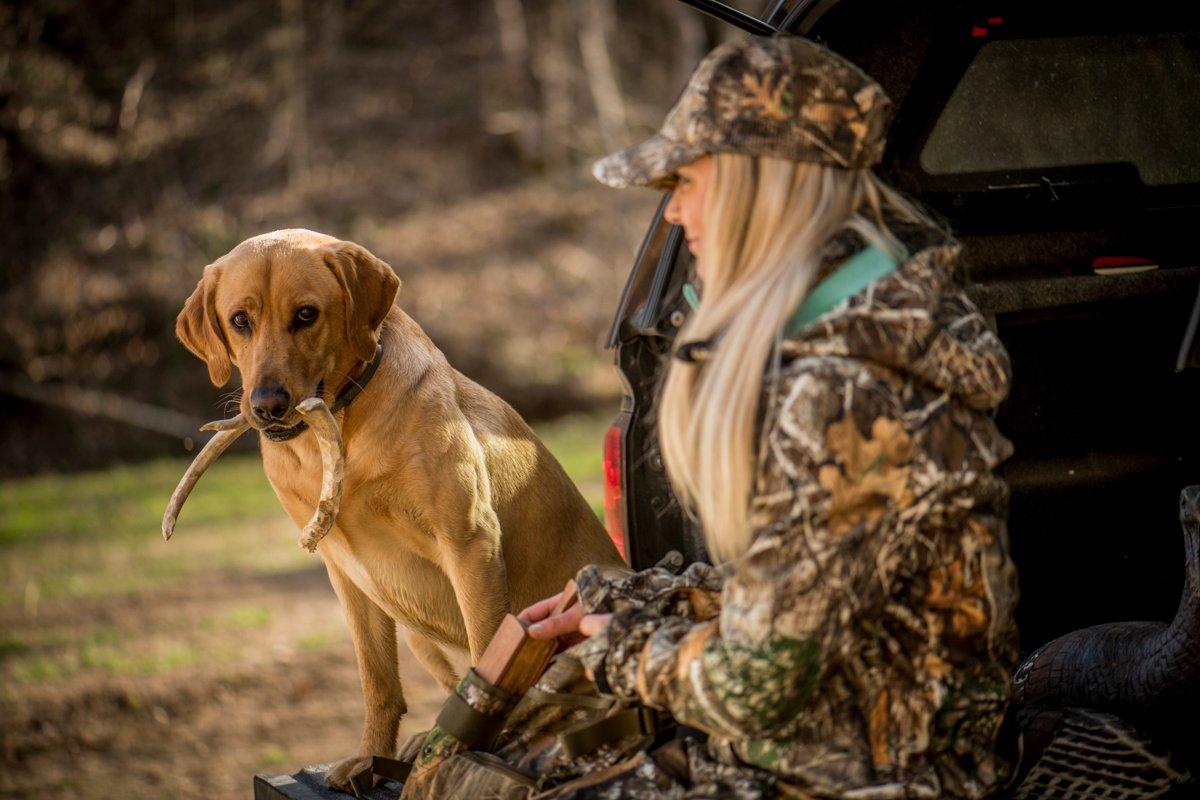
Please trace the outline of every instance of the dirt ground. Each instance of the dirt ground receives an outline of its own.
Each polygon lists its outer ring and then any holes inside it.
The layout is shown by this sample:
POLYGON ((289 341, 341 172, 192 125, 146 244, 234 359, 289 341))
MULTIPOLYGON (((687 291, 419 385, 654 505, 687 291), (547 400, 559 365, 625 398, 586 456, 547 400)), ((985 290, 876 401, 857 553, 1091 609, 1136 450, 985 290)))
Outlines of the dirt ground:
MULTIPOLYGON (((154 591, 153 597, 128 597, 88 604, 67 604, 42 610, 41 624, 81 634, 99 624, 119 629, 126 637, 159 630, 175 621, 201 616, 236 617, 238 608, 252 607, 271 620, 270 626, 208 632, 206 645, 226 650, 226 656, 161 675, 85 677, 70 684, 27 687, 4 703, 0 795, 15 797, 48 797, 51 789, 73 797, 248 797, 254 772, 290 772, 304 765, 351 755, 357 746, 362 706, 353 654, 338 605, 322 567, 315 565, 272 576, 234 575, 154 591)), ((441 704, 442 691, 402 647, 400 669, 410 712, 403 722, 402 735, 428 727, 441 704)), ((20 629, 4 619, 5 630, 20 629)))
MULTIPOLYGON (((187 462, 173 459, 92 473, 0 482, 0 798, 249 798, 254 773, 291 773, 308 764, 335 760, 355 753, 362 723, 362 703, 352 647, 342 614, 319 558, 296 546, 297 531, 285 517, 264 478, 257 453, 222 458, 198 486, 170 543, 157 532, 162 505, 187 462)), ((598 503, 602 433, 610 417, 575 417, 534 427, 595 507, 598 503)), ((409 711, 401 726, 400 740, 431 725, 445 695, 400 642, 400 671, 409 711)))

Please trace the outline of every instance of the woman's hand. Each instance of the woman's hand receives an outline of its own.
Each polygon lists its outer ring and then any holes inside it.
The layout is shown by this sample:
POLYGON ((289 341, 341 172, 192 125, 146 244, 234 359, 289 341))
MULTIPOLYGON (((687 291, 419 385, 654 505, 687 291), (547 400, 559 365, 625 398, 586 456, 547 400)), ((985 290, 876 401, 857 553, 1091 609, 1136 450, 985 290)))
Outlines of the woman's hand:
POLYGON ((568 647, 601 631, 607 623, 612 614, 597 614, 585 615, 581 605, 576 603, 561 614, 552 615, 552 611, 561 599, 562 592, 535 603, 519 613, 518 618, 521 622, 526 623, 529 635, 535 639, 549 639, 560 638, 568 647))

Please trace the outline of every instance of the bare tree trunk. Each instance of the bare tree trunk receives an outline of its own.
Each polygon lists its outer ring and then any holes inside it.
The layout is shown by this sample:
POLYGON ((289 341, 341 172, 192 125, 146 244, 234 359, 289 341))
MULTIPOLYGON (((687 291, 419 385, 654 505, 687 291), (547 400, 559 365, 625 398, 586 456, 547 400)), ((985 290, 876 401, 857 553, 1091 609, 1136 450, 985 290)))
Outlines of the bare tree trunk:
POLYGON ((560 165, 568 160, 570 137, 575 121, 571 90, 571 66, 567 48, 568 41, 572 40, 570 5, 562 2, 551 2, 547 9, 548 18, 545 35, 533 55, 532 65, 541 90, 542 100, 542 148, 545 161, 560 165))
POLYGON ((608 34, 615 28, 613 0, 582 0, 583 15, 578 28, 578 34, 585 74, 597 113, 603 143, 605 150, 613 150, 627 140, 627 114, 608 44, 608 34))
POLYGON ((136 124, 140 109, 141 100, 146 86, 156 70, 156 62, 154 58, 150 57, 143 60, 133 75, 127 82, 123 92, 119 117, 119 129, 124 133, 131 131, 136 124))
POLYGON ((263 157, 265 163, 273 163, 284 158, 289 183, 297 182, 308 170, 307 107, 306 97, 307 89, 304 68, 305 29, 303 0, 281 0, 282 26, 277 32, 274 43, 277 54, 275 65, 276 77, 283 90, 283 99, 276 111, 263 157))
POLYGON ((193 0, 175 0, 174 15, 175 41, 180 50, 188 50, 193 43, 195 31, 195 17, 193 0))
POLYGON ((0 374, 0 392, 38 403, 63 408, 86 416, 102 417, 142 429, 181 439, 186 443, 196 437, 201 420, 179 412, 106 391, 69 384, 42 384, 21 376, 0 374))
POLYGON ((680 5, 674 9, 677 25, 678 37, 676 51, 677 56, 676 71, 678 78, 677 82, 681 88, 686 82, 707 49, 706 34, 702 16, 692 8, 680 5))
POLYGON ((614 27, 612 0, 582 0, 583 17, 580 21, 580 51, 583 55, 583 70, 588 80, 588 87, 596 107, 596 117, 600 122, 600 133, 604 141, 605 150, 612 150, 628 139, 628 116, 625 112, 625 101, 617 81, 617 71, 608 52, 608 36, 614 27))
POLYGON ((343 6, 344 0, 323 0, 322 5, 320 36, 320 50, 325 60, 329 62, 335 61, 340 53, 343 43, 345 27, 345 10, 343 6))
POLYGON ((504 65, 500 82, 488 81, 497 85, 496 89, 487 93, 486 97, 501 97, 501 103, 487 111, 486 126, 490 133, 513 135, 519 155, 524 160, 532 160, 540 155, 540 134, 535 106, 535 91, 530 73, 530 56, 527 17, 522 0, 493 0, 501 51, 504 65))

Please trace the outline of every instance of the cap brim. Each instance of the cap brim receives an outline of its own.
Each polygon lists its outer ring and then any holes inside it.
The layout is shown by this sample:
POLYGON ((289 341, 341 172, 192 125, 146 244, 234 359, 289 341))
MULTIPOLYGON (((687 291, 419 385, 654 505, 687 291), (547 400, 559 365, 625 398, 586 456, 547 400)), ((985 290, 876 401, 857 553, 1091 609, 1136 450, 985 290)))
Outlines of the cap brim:
POLYGON ((615 188, 638 186, 664 188, 670 185, 672 177, 678 168, 692 162, 707 152, 702 146, 675 141, 657 134, 641 142, 597 161, 593 167, 593 176, 602 183, 615 188))

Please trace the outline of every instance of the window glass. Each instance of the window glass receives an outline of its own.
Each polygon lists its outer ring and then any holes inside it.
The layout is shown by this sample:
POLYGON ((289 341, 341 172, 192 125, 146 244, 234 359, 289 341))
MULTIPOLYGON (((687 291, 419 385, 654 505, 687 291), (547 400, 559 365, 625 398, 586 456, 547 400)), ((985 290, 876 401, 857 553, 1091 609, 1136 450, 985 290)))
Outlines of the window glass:
POLYGON ((941 175, 1132 162, 1146 185, 1200 183, 1200 33, 1001 40, 988 43, 975 56, 936 123, 919 159, 926 173, 941 175))

